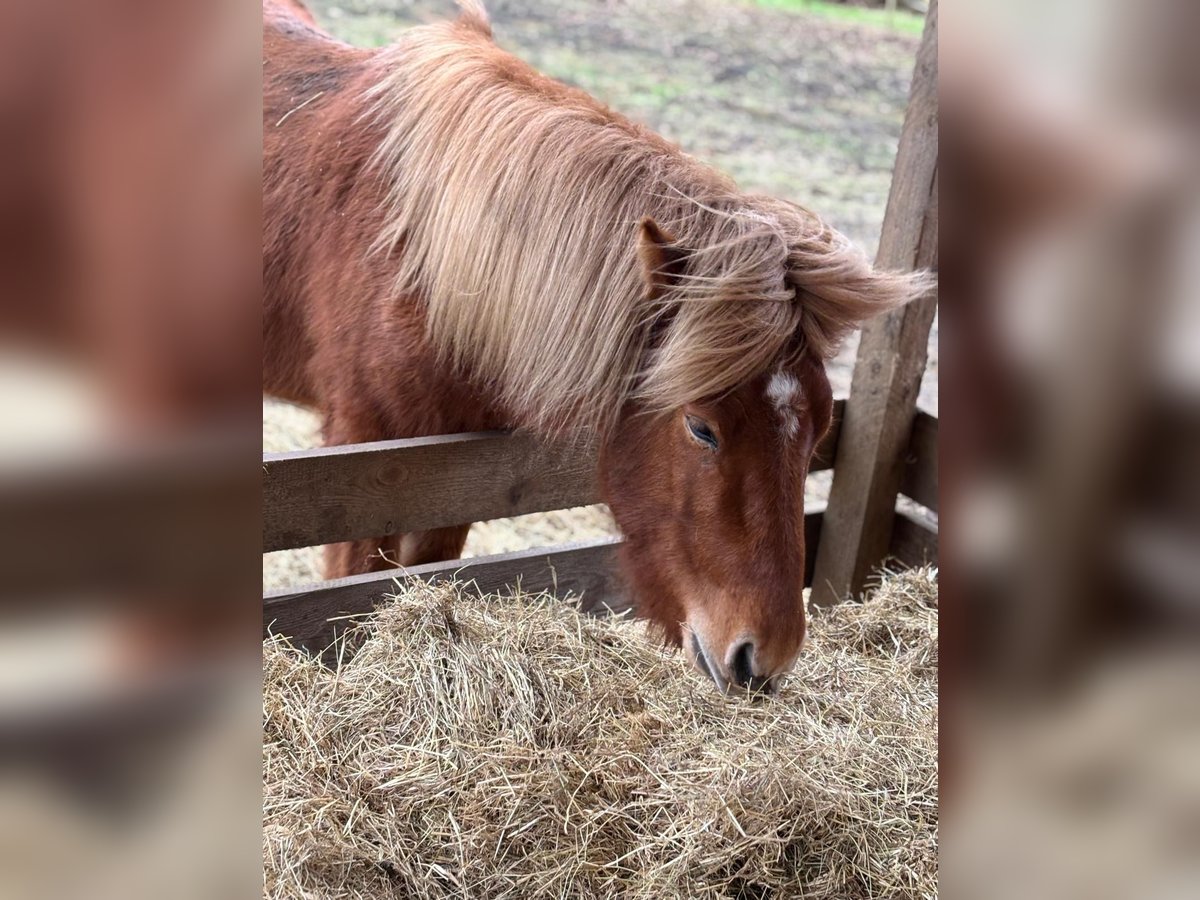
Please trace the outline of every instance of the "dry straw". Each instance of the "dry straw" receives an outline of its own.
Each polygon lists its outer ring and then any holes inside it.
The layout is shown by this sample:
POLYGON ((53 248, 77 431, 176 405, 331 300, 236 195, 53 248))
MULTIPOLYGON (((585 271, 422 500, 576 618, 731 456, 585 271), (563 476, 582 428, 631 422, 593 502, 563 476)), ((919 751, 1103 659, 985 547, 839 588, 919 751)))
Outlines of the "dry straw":
POLYGON ((264 893, 271 897, 672 898, 676 897, 843 898, 936 896, 937 804, 937 573, 926 570, 891 576, 867 603, 814 611, 810 643, 782 695, 762 702, 720 696, 676 656, 659 651, 637 622, 589 618, 543 597, 469 599, 448 585, 407 590, 354 634, 357 651, 333 671, 278 640, 264 645, 264 893))

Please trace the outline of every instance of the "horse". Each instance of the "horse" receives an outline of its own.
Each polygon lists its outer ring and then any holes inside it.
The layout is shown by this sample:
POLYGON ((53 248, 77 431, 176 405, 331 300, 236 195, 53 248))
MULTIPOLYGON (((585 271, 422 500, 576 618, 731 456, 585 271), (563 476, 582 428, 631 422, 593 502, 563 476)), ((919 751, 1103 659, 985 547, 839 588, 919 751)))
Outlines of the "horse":
MULTIPOLYGON (((324 413, 323 439, 332 444, 494 429, 524 429, 552 440, 587 439, 597 445, 599 489, 623 535, 619 564, 635 610, 722 690, 772 691, 804 644, 804 483, 814 449, 830 425, 833 400, 824 365, 845 336, 869 317, 913 299, 926 288, 920 275, 876 271, 845 237, 799 205, 739 191, 732 180, 579 90, 547 77, 494 44, 488 15, 479 0, 459 0, 459 18, 412 28, 386 49, 354 49, 323 32, 296 0, 264 0, 263 195, 264 391, 324 413)), ((457 558, 462 552, 469 525, 330 546, 325 559, 329 577, 457 558)))

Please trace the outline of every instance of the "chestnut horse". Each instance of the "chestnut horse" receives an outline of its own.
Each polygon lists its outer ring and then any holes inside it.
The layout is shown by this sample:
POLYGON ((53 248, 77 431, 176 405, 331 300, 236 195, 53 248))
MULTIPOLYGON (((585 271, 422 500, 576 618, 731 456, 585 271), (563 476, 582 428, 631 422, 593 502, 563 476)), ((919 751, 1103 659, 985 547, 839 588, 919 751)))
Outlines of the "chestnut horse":
MULTIPOLYGON (((323 32, 295 1, 267 0, 264 6, 264 391, 322 410, 325 440, 332 444, 502 428, 524 428, 552 438, 583 435, 600 446, 598 483, 623 534, 622 567, 637 608, 722 688, 770 689, 795 660, 803 643, 803 485, 814 448, 830 424, 832 397, 823 364, 843 337, 867 317, 913 298, 923 287, 920 277, 875 272, 841 235, 795 204, 739 192, 732 181, 577 90, 551 80, 493 44, 487 14, 476 0, 463 0, 460 19, 411 29, 392 47, 370 51, 344 45, 323 32)), ((328 576, 441 560, 460 555, 469 525, 338 545, 327 550, 328 576)))

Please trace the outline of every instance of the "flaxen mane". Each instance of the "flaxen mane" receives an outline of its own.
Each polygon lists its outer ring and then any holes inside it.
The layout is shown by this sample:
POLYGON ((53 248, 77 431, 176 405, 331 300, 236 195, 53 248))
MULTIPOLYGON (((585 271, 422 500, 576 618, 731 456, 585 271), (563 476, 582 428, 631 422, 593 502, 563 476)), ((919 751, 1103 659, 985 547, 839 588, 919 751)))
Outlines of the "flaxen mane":
POLYGON ((430 337, 443 352, 498 389, 504 402, 529 426, 547 430, 581 426, 606 429, 629 399, 662 409, 725 392, 766 369, 788 348, 801 345, 824 357, 864 318, 910 299, 923 285, 918 277, 876 273, 843 237, 800 206, 739 192, 732 181, 578 91, 546 78, 492 44, 486 13, 478 2, 463 2, 460 20, 413 29, 387 54, 388 75, 372 90, 370 115, 381 117, 388 133, 374 161, 390 184, 390 207, 379 250, 403 249, 396 291, 419 294, 428 304, 430 337), (663 251, 676 263, 658 290, 649 290, 639 258, 639 223, 648 216, 670 240, 663 251))

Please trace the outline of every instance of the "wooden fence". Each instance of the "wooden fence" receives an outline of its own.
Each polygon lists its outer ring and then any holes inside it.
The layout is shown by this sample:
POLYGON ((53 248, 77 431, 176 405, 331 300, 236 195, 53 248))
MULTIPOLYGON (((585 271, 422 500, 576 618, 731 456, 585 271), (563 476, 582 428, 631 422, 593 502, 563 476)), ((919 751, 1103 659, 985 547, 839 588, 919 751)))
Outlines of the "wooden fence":
MULTIPOLYGON (((392 441, 263 455, 263 551, 268 552, 414 530, 422 530, 601 502, 595 483, 596 459, 591 448, 552 448, 521 434, 481 433, 392 441)), ((284 633, 300 644, 314 648, 326 645, 334 632, 330 619, 369 611, 403 579, 437 580, 453 577, 484 593, 518 585, 526 590, 581 595, 587 608, 627 609, 628 604, 616 570, 617 537, 421 566, 330 581, 267 593, 263 603, 263 632, 284 633)), ((905 457, 902 491, 911 501, 937 513, 937 418, 919 412, 905 457)), ((903 503, 897 513, 890 554, 903 565, 918 564, 936 557, 937 529, 903 503)), ((829 470, 836 455, 845 401, 837 401, 833 428, 817 451, 812 471, 829 470)), ((808 509, 805 519, 808 567, 805 584, 810 584, 822 532, 824 508, 808 509)))

